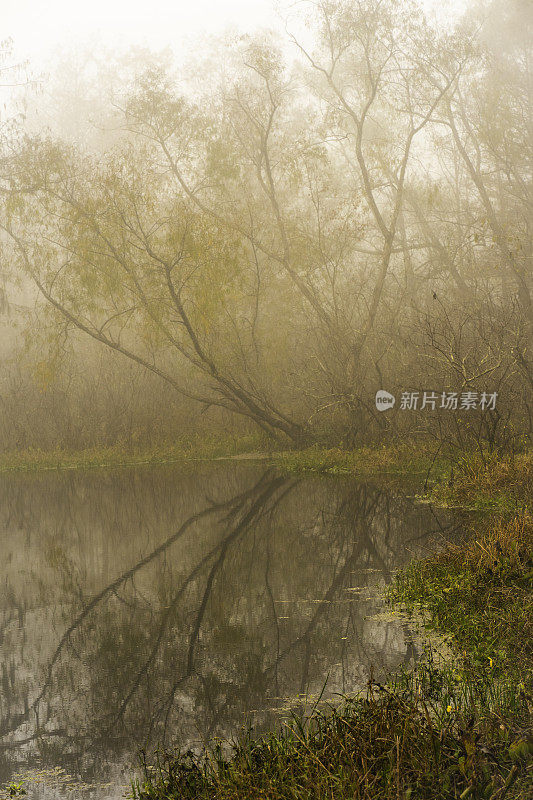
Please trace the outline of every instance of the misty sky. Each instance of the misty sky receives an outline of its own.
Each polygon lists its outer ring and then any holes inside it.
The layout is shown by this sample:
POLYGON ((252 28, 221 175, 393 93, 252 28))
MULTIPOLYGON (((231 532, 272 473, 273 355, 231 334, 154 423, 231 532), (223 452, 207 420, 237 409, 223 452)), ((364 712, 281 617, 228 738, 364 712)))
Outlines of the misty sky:
MULTIPOLYGON (((201 33, 215 33, 231 26, 248 31, 259 26, 277 27, 279 23, 275 10, 275 0, 45 0, 0 0, 2 25, 0 39, 13 38, 17 57, 30 59, 35 66, 41 66, 58 45, 72 47, 86 42, 96 35, 104 42, 122 47, 131 44, 145 44, 156 49, 170 44, 178 50, 181 43, 201 33)), ((447 19, 466 5, 467 0, 423 0, 428 9, 435 9, 447 19)), ((284 2, 284 8, 291 4, 284 2)))

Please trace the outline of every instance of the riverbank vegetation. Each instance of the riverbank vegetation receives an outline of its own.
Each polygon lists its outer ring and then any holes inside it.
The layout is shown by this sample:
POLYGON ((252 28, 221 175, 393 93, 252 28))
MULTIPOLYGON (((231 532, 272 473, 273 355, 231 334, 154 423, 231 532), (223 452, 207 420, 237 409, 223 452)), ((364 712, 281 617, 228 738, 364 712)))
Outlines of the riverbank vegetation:
POLYGON ((259 452, 263 457, 264 438, 256 434, 233 436, 221 434, 182 437, 176 441, 153 447, 126 446, 119 444, 114 446, 89 448, 82 450, 67 450, 58 448, 49 450, 31 449, 0 453, 0 473, 107 468, 114 468, 161 464, 184 463, 191 461, 210 461, 219 458, 230 458, 259 452))
POLYGON ((517 453, 501 454, 486 452, 478 453, 437 446, 431 441, 405 441, 401 444, 353 448, 314 446, 297 450, 288 450, 277 447, 262 434, 240 435, 206 434, 179 438, 175 442, 151 448, 121 445, 81 450, 20 450, 0 454, 0 473, 123 467, 235 458, 264 460, 286 473, 338 476, 347 475, 391 481, 410 482, 418 495, 441 505, 456 505, 469 508, 510 510, 522 507, 533 490, 533 455, 529 448, 517 453))
POLYGON ((381 474, 405 476, 411 474, 416 477, 429 472, 434 476, 442 473, 450 461, 442 456, 436 460, 434 449, 431 445, 421 443, 416 447, 407 443, 402 445, 348 449, 340 447, 321 447, 317 445, 299 450, 288 450, 281 448, 261 434, 252 434, 235 436, 220 434, 187 436, 152 448, 119 444, 114 446, 76 450, 57 449, 53 450, 34 449, 13 451, 0 454, 0 472, 7 472, 120 467, 148 464, 162 464, 195 460, 209 460, 244 457, 270 461, 284 472, 304 474, 377 476, 381 474))

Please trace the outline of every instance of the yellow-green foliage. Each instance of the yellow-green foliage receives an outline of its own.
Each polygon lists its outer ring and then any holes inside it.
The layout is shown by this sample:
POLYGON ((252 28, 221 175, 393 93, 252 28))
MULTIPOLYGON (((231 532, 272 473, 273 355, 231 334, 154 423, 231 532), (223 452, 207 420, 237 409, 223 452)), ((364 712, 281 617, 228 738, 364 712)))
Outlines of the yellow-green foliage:
POLYGON ((487 519, 485 515, 476 515, 468 524, 468 537, 465 543, 447 546, 443 552, 426 560, 412 563, 406 570, 398 575, 389 593, 390 601, 403 603, 410 610, 416 605, 426 611, 431 625, 448 634, 474 670, 480 665, 484 671, 502 676, 513 674, 518 681, 531 684, 533 677, 533 519, 526 511, 510 515, 500 515, 487 519))

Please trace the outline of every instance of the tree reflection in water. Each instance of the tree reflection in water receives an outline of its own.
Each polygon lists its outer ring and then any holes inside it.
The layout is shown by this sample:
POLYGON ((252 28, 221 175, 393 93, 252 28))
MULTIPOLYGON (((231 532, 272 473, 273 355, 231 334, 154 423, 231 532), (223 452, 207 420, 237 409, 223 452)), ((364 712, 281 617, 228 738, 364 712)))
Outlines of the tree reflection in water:
POLYGON ((440 535, 452 535, 454 527, 437 519, 430 508, 420 508, 377 487, 348 480, 294 479, 242 465, 227 465, 196 475, 183 475, 169 469, 3 480, 0 538, 4 554, 0 627, 2 666, 0 697, 0 779, 5 780, 20 764, 64 765, 89 778, 106 773, 108 763, 132 759, 138 748, 163 745, 198 746, 215 735, 229 739, 248 719, 259 730, 274 724, 276 713, 290 700, 319 693, 326 682, 325 697, 358 689, 371 670, 390 670, 417 655, 407 627, 399 622, 371 619, 380 606, 374 588, 390 580, 391 572, 440 535))

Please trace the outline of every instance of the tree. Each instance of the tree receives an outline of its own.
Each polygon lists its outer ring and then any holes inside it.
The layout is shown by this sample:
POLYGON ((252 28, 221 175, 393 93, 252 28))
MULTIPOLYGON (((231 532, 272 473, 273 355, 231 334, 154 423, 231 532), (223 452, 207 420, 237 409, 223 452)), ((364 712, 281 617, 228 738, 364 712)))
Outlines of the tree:
POLYGON ((159 375, 183 395, 208 406, 216 404, 249 418, 273 436, 284 434, 298 442, 303 428, 278 409, 250 375, 239 373, 238 355, 242 326, 242 305, 251 275, 245 250, 239 238, 199 210, 188 208, 182 193, 169 186, 169 175, 155 173, 149 148, 137 144, 135 149, 127 143, 97 164, 95 159, 75 152, 74 148, 41 140, 29 140, 17 161, 21 181, 36 180, 40 188, 31 194, 8 201, 3 227, 16 245, 20 265, 58 315, 71 326, 159 375), (192 376, 200 377, 200 389, 191 388, 192 376))
POLYGON ((533 312, 531 259, 533 254, 533 242, 531 226, 533 202, 532 170, 533 156, 532 142, 533 96, 532 91, 531 36, 533 32, 533 18, 526 5, 518 0, 510 4, 493 3, 483 22, 482 38, 475 50, 471 66, 448 99, 443 120, 469 180, 469 192, 473 189, 477 197, 484 233, 490 248, 497 253, 500 273, 515 290, 521 307, 525 346, 518 348, 517 359, 529 384, 533 387, 533 368, 530 352, 533 335, 533 312))

